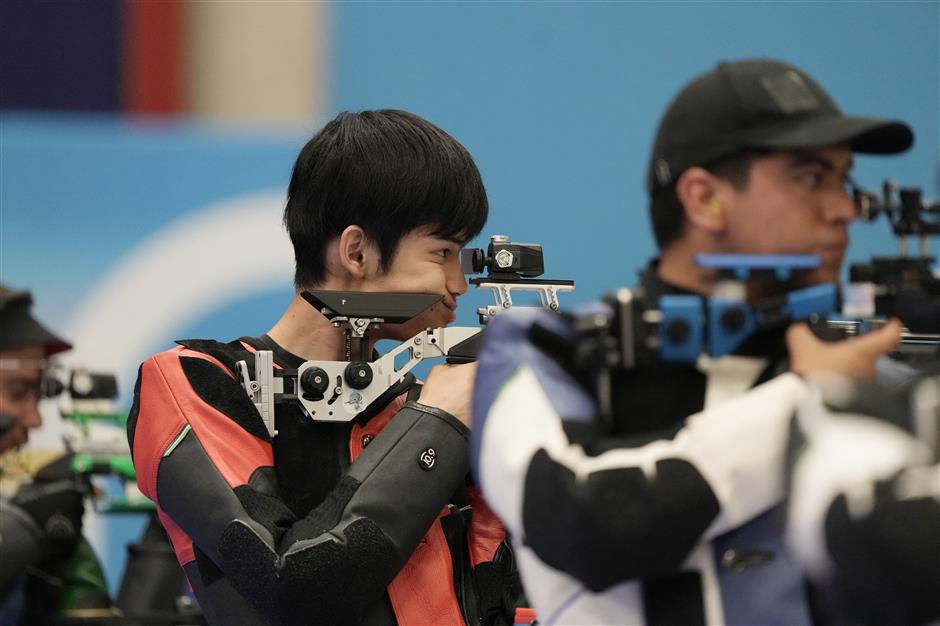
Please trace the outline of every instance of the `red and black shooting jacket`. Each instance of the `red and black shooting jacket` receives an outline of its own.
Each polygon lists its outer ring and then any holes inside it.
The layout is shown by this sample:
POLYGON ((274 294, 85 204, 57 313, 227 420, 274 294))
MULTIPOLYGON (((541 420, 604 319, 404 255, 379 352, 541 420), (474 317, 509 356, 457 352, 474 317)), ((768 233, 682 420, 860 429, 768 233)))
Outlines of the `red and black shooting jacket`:
POLYGON ((236 362, 245 359, 251 372, 256 349, 272 349, 277 368, 296 368, 303 360, 283 350, 266 335, 224 343, 191 339, 142 363, 128 422, 128 434, 140 490, 157 504, 158 515, 210 624, 510 624, 521 590, 503 527, 472 486, 466 486, 469 429, 448 413, 416 402, 418 387, 411 376, 378 399, 351 423, 313 422, 296 403, 276 405, 277 436, 272 438, 236 376, 236 362), (422 455, 433 448, 434 462, 430 468, 422 455))

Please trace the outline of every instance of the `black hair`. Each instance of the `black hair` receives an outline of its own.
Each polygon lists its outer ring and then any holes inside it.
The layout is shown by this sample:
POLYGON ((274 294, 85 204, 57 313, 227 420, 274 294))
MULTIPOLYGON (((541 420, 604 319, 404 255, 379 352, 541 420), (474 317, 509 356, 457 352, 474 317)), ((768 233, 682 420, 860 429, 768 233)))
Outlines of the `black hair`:
MULTIPOLYGON (((685 226, 685 210, 677 194, 675 183, 667 187, 656 190, 651 197, 650 212, 652 226, 658 249, 663 250, 682 236, 685 226)), ((748 186, 750 169, 755 159, 768 153, 763 151, 746 150, 702 166, 712 174, 727 181, 737 189, 744 189, 748 186)))
POLYGON ((450 135, 417 115, 399 110, 375 110, 355 113, 343 112, 323 127, 301 150, 293 169, 283 221, 293 244, 295 255, 295 285, 299 290, 316 284, 326 278, 325 253, 327 244, 351 224, 359 225, 379 250, 382 270, 388 270, 401 239, 410 232, 424 227, 432 236, 463 243, 478 235, 487 220, 489 202, 478 170, 469 152, 450 135))

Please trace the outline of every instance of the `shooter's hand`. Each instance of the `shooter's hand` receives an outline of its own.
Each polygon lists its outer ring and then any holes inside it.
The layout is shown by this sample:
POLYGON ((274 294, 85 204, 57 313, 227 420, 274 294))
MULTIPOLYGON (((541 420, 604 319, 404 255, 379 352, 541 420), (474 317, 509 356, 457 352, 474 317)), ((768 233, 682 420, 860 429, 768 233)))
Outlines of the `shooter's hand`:
POLYGON ((860 337, 856 337, 834 343, 824 342, 815 337, 806 324, 795 324, 788 329, 786 338, 789 351, 791 370, 801 375, 807 376, 835 374, 866 381, 875 380, 875 359, 896 349, 901 339, 901 325, 897 320, 893 319, 881 328, 860 337))
POLYGON ((473 386, 476 373, 476 363, 458 365, 438 365, 431 369, 421 391, 419 402, 425 405, 438 408, 451 414, 468 427, 472 427, 472 416, 471 411, 473 386))

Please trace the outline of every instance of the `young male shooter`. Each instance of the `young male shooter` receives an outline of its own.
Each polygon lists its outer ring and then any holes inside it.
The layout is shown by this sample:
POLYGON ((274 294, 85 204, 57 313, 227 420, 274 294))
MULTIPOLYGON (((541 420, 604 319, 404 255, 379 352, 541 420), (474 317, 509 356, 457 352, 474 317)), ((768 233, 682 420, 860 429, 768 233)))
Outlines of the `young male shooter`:
MULTIPOLYGON (((863 378, 873 376, 875 358, 896 346, 900 330, 895 322, 879 333, 833 345, 820 344, 805 327, 791 328, 789 356, 784 329, 756 333, 731 356, 684 365, 662 363, 618 372, 612 380, 614 422, 609 430, 585 431, 593 406, 581 388, 560 374, 557 363, 519 345, 526 342, 526 325, 509 315, 489 327, 474 396, 480 481, 488 500, 518 540, 520 566, 527 592, 543 623, 680 624, 820 624, 830 617, 806 590, 801 572, 784 551, 784 475, 790 420, 809 387, 798 374, 834 372, 863 378)), ((665 294, 711 294, 716 276, 694 264, 695 253, 804 253, 822 256, 822 267, 805 282, 836 281, 855 208, 846 191, 852 151, 878 153, 901 152, 912 143, 912 131, 903 123, 844 116, 823 88, 799 69, 771 59, 722 63, 685 86, 668 107, 657 132, 649 167, 652 223, 661 254, 641 276, 649 309, 665 294)), ((769 295, 760 284, 753 284, 754 296, 769 295)))
MULTIPOLYGON (((210 624, 448 624, 507 623, 513 609, 515 572, 503 529, 473 489, 466 488, 469 405, 474 366, 436 367, 421 388, 409 377, 348 423, 314 422, 295 405, 278 405, 274 440, 236 378, 236 361, 247 360, 253 372, 253 352, 272 349, 277 366, 295 369, 303 360, 343 360, 343 334, 298 295, 269 333, 226 343, 191 339, 143 363, 127 428, 141 491, 157 503, 159 515, 210 624), (430 468, 419 459, 431 447, 436 461, 430 468)), ((372 338, 406 339, 424 328, 444 326, 455 319, 456 299, 468 289, 457 256, 463 244, 482 230, 489 207, 479 172, 467 151, 445 132, 421 118, 400 110, 342 113, 311 139, 296 159, 284 219, 295 250, 297 289, 429 293, 441 295, 443 300, 410 323, 384 326, 372 338)))

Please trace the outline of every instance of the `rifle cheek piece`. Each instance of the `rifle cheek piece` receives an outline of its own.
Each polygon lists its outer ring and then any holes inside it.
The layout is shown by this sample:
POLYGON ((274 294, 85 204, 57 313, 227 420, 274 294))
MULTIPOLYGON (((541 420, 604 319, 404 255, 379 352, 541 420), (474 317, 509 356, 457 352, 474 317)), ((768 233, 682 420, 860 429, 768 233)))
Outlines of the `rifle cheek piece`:
MULTIPOLYGON (((255 356, 255 373, 251 377, 246 360, 237 364, 239 380, 261 414, 270 435, 275 436, 274 404, 278 402, 299 403, 307 416, 316 421, 346 422, 351 420, 405 377, 419 362, 431 358, 446 358, 450 364, 475 361, 481 328, 451 327, 424 330, 373 361, 369 333, 382 324, 401 324, 414 318, 441 300, 441 296, 434 294, 378 293, 327 291, 303 291, 301 296, 345 334, 345 358, 341 361, 306 361, 295 370, 274 369, 271 351, 258 351, 255 356), (360 353, 354 357, 352 339, 359 339, 360 353)), ((481 324, 486 324, 495 314, 513 307, 512 290, 537 292, 544 308, 559 309, 558 293, 574 290, 574 281, 536 279, 545 271, 541 244, 517 244, 502 236, 492 236, 487 253, 480 249, 461 250, 461 263, 466 273, 486 273, 469 281, 477 287, 492 289, 497 305, 478 309, 481 324)))

